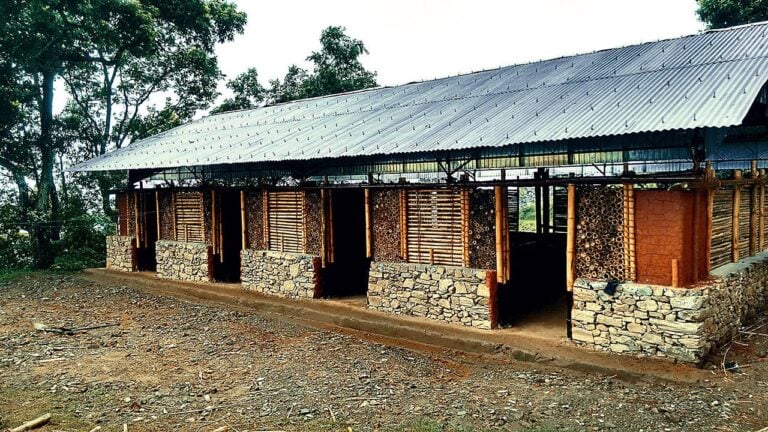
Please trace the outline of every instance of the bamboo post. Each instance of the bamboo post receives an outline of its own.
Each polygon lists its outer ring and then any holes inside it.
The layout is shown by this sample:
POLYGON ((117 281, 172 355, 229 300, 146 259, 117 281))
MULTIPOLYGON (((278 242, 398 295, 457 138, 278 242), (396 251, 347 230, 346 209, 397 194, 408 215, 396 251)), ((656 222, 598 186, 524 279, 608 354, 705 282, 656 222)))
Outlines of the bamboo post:
POLYGON ((714 177, 714 173, 711 161, 706 161, 706 174, 705 181, 707 197, 707 211, 706 218, 707 216, 706 266, 706 275, 709 275, 711 268, 712 240, 713 224, 714 198, 714 194, 712 188, 712 184, 714 177))
MULTIPOLYGON (((758 247, 758 187, 757 183, 753 183, 753 185, 750 189, 750 222, 749 255, 753 256, 757 253, 758 247)), ((750 176, 753 179, 757 180, 759 176, 757 166, 757 160, 752 160, 750 176)))
POLYGON ((568 184, 567 189, 567 231, 566 254, 566 268, 567 290, 568 292, 572 292, 575 281, 575 264, 574 260, 575 254, 576 220, 576 188, 574 184, 568 184))
POLYGON ((156 239, 160 240, 161 236, 161 216, 159 202, 159 192, 157 189, 155 192, 156 218, 156 224, 157 234, 156 239))
POLYGON ((675 288, 679 287, 679 263, 678 259, 672 259, 671 262, 671 286, 675 288))
POLYGON ((246 214, 245 195, 245 191, 241 190, 240 193, 240 202, 241 224, 241 250, 245 250, 247 247, 247 227, 246 214))
MULTIPOLYGON (((732 261, 735 262, 739 260, 739 226, 740 212, 741 190, 741 185, 737 183, 734 187, 732 209, 732 246, 731 244, 732 252, 732 261)), ((741 170, 734 170, 733 176, 735 180, 742 180, 742 175, 741 170)))
POLYGON ((372 224, 372 214, 370 194, 370 189, 365 187, 364 192, 365 222, 366 236, 366 257, 370 259, 372 256, 373 239, 372 224))
POLYGON ((429 250, 429 261, 430 265, 434 265, 435 263, 435 257, 434 250, 435 249, 431 248, 429 250))
POLYGON ((505 276, 506 265, 504 262, 504 235, 503 230, 504 226, 502 218, 503 218, 503 186, 494 186, 495 223, 496 249, 497 273, 498 282, 503 284, 506 280, 505 276))

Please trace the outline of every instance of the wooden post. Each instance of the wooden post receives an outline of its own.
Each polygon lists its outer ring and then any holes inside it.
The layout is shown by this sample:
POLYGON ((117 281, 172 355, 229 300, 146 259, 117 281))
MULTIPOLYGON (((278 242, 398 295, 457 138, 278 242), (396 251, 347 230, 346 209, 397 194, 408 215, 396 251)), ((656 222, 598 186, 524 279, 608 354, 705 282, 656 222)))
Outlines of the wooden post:
POLYGON ((157 240, 161 239, 161 216, 159 202, 159 190, 156 190, 155 193, 156 215, 156 224, 157 234, 156 238, 157 240))
MULTIPOLYGON (((739 260, 739 226, 740 212, 741 190, 741 185, 737 183, 734 187, 732 209, 732 243, 731 247, 732 251, 732 262, 735 262, 739 260)), ((741 170, 734 170, 733 177, 737 180, 741 180, 742 176, 741 170)))
POLYGON ((566 254, 566 267, 567 289, 568 292, 572 292, 575 281, 575 260, 574 262, 575 252, 576 224, 576 186, 573 184, 568 184, 567 189, 567 231, 566 254))
POLYGON ((364 191, 365 220, 366 238, 366 258, 372 258, 373 239, 372 224, 372 214, 370 194, 370 188, 365 188, 364 191))
POLYGON ((329 251, 328 262, 331 263, 335 262, 335 238, 334 225, 333 198, 333 191, 329 189, 327 193, 328 203, 328 239, 329 251))
MULTIPOLYGON (((546 234, 550 233, 550 187, 546 184, 541 186, 542 210, 542 232, 546 234)), ((540 176, 543 181, 549 178, 549 172, 542 170, 541 176, 540 176)))
MULTIPOLYGON (((758 187, 757 183, 754 183, 750 189, 750 222, 749 255, 754 256, 758 250, 758 187)), ((759 178, 757 160, 752 160, 750 174, 751 178, 755 180, 759 178)))
POLYGON ((506 283, 506 278, 505 271, 507 266, 504 261, 505 259, 504 253, 505 249, 503 242, 505 237, 503 231, 504 227, 503 218, 503 207, 505 203, 503 203, 503 186, 494 186, 495 221, 496 251, 497 271, 498 283, 506 283))
POLYGON ((623 186, 624 191, 623 208, 623 232, 625 256, 624 255, 625 268, 627 272, 626 278, 632 281, 636 280, 635 243, 634 204, 634 189, 632 184, 626 183, 623 186))
POLYGON ((434 265, 435 263, 434 249, 430 247, 429 252, 429 261, 430 265, 434 265))
POLYGON ((699 228, 701 223, 701 194, 699 190, 695 190, 694 193, 693 218, 692 241, 692 257, 693 255, 692 265, 693 281, 695 282, 699 280, 700 276, 701 242, 701 236, 699 232, 699 228))
MULTIPOLYGON (((542 231, 542 216, 541 193, 541 189, 537 181, 534 188, 535 196, 535 222, 536 226, 535 231, 540 234, 542 231)), ((534 173, 534 179, 537 180, 541 179, 541 174, 540 170, 534 173)))
POLYGON ((714 201, 714 194, 712 188, 712 182, 714 178, 714 174, 711 161, 706 161, 706 173, 705 180, 707 203, 707 211, 706 215, 707 219, 706 246, 706 275, 709 275, 711 268, 711 255, 712 251, 711 247, 712 243, 713 219, 714 201))
POLYGON ((679 287, 679 264, 678 259, 672 259, 671 262, 671 271, 672 275, 671 286, 676 288, 679 287))
POLYGON ((142 243, 140 234, 139 215, 139 200, 138 196, 139 196, 138 192, 134 192, 134 235, 136 239, 136 248, 140 248, 142 243))
POLYGON ((245 191, 241 190, 240 193, 240 199, 241 221, 241 250, 245 250, 247 247, 247 227, 245 197, 245 191))

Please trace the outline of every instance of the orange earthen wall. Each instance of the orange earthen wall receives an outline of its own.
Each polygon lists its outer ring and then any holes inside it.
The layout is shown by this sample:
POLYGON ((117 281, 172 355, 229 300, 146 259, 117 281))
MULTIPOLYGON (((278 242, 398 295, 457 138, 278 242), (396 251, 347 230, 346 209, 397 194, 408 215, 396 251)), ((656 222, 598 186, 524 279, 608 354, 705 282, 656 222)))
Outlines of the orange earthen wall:
POLYGON ((683 286, 691 284, 706 277, 706 259, 707 233, 706 196, 686 191, 645 191, 635 190, 635 227, 637 281, 643 283, 672 285, 672 260, 677 259, 679 263, 679 285, 683 286), (699 200, 699 227, 694 226, 694 209, 697 196, 699 200), (698 246, 694 244, 694 228, 698 231, 698 246), (698 275, 694 274, 694 259, 698 260, 698 275))

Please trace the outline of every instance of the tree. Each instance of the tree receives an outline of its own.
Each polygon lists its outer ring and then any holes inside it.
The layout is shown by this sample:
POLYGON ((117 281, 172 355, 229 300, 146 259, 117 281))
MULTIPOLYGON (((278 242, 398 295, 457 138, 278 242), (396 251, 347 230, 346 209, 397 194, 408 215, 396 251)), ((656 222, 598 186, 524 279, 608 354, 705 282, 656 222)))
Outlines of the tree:
POLYGON ((722 28, 768 20, 768 0, 697 0, 698 6, 697 13, 701 21, 707 24, 708 29, 722 28))
POLYGON ((250 67, 247 71, 242 73, 235 78, 229 81, 226 85, 233 93, 235 97, 225 99, 222 104, 212 110, 212 114, 237 110, 253 108, 257 106, 265 99, 266 91, 263 86, 259 83, 257 70, 250 67))
MULTIPOLYGON (((185 76, 177 69, 165 67, 164 61, 176 55, 174 66, 203 61, 209 69, 216 64, 213 50, 215 43, 230 40, 244 28, 246 16, 225 0, 145 0, 128 2, 121 0, 6 0, 0 4, 0 57, 19 67, 35 86, 39 134, 35 142, 35 183, 37 188, 34 209, 38 218, 48 222, 36 224, 32 234, 35 267, 49 267, 53 261, 52 241, 59 236, 59 200, 54 178, 55 156, 63 149, 57 148, 54 133, 53 99, 56 80, 74 70, 85 73, 86 78, 100 73, 100 84, 83 77, 85 93, 96 96, 101 106, 91 107, 90 100, 79 107, 79 113, 94 128, 83 136, 102 155, 112 143, 114 114, 111 110, 116 101, 141 105, 153 94, 186 85, 185 76), (135 78, 152 75, 156 78, 140 81, 135 78), (92 110, 104 114, 96 120, 92 110), (124 96, 115 95, 116 87, 124 96), (136 88, 130 87, 137 82, 141 84, 136 88), (134 100, 124 95, 131 93, 134 100)), ((138 108, 135 115, 126 117, 126 123, 138 116, 138 108)))
POLYGON ((270 82, 269 99, 271 103, 279 103, 293 100, 359 90, 377 86, 376 73, 366 70, 360 62, 359 57, 364 54, 369 54, 363 42, 348 36, 344 27, 331 26, 322 31, 320 39, 321 49, 310 54, 306 59, 315 65, 311 74, 296 65, 291 65, 282 82, 277 79, 270 82))

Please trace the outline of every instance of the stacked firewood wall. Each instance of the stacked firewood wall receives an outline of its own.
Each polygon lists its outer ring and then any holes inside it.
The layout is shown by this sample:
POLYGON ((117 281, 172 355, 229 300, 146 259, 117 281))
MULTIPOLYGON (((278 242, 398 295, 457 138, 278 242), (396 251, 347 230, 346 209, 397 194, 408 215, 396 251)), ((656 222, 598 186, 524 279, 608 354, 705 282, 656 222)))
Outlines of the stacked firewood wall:
POLYGON ((263 190, 256 190, 254 191, 247 191, 245 195, 246 215, 247 240, 249 249, 258 250, 262 250, 266 249, 264 242, 264 221, 263 217, 264 213, 263 206, 263 190))
POLYGON ((609 186, 578 186, 577 191, 577 220, 575 244, 576 248, 576 273, 578 277, 582 277, 595 279, 624 280, 628 277, 625 256, 624 221, 624 191, 621 187, 609 186))

